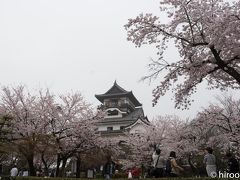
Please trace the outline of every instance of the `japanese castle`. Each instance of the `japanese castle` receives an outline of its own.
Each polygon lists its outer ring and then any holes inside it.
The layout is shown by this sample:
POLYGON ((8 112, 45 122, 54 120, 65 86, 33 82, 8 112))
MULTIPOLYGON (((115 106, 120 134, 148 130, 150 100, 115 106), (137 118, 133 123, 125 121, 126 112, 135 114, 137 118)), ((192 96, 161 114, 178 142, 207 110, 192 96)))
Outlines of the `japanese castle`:
POLYGON ((98 131, 103 135, 109 136, 116 135, 122 135, 124 131, 130 131, 130 133, 139 133, 140 131, 144 131, 144 127, 150 124, 146 116, 144 116, 144 112, 141 104, 136 98, 131 91, 127 91, 118 85, 116 80, 113 85, 106 93, 102 94, 95 95, 96 98, 102 103, 100 107, 101 107, 105 114, 104 118, 98 122, 98 131))

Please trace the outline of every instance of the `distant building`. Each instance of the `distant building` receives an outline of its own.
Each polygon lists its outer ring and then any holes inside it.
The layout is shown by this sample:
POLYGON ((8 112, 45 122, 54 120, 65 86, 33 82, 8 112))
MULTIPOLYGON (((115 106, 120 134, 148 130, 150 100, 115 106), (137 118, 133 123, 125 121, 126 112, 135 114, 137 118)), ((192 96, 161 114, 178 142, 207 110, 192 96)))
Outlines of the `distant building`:
POLYGON ((98 122, 98 131, 103 135, 108 136, 112 136, 123 135, 123 131, 129 131, 130 133, 134 133, 143 132, 145 128, 144 127, 149 125, 149 122, 147 118, 144 114, 142 107, 142 105, 136 98, 131 91, 127 91, 118 85, 116 80, 113 85, 107 92, 103 94, 95 95, 96 98, 102 103, 101 107, 105 113, 104 118, 98 122))

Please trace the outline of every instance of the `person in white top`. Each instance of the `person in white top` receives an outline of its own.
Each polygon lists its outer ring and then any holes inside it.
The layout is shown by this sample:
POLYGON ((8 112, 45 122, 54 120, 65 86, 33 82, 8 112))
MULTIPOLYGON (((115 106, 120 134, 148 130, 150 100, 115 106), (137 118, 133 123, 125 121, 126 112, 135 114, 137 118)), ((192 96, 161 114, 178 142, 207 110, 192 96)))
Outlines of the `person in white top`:
POLYGON ((165 162, 164 158, 159 154, 161 154, 161 150, 160 149, 156 149, 156 151, 154 152, 152 156, 153 162, 154 171, 151 173, 153 173, 152 176, 155 176, 153 177, 157 178, 163 177, 163 170, 165 166, 165 162))
POLYGON ((210 177, 215 176, 213 175, 217 174, 216 163, 216 158, 213 154, 213 149, 211 147, 207 147, 205 150, 205 154, 203 162, 206 166, 207 175, 210 177))
POLYGON ((11 177, 16 177, 18 174, 18 170, 15 164, 14 167, 11 169, 10 174, 11 177))

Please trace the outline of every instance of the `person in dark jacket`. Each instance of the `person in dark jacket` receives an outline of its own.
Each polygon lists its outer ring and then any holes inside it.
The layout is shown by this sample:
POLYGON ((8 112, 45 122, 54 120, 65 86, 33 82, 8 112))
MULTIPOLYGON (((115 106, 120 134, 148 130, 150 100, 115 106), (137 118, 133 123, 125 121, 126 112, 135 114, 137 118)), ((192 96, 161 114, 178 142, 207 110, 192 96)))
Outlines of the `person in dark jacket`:
POLYGON ((110 155, 107 159, 107 162, 105 163, 103 171, 104 171, 104 175, 105 179, 111 179, 113 174, 114 174, 115 170, 115 164, 112 160, 110 155))
POLYGON ((230 153, 227 153, 226 156, 228 159, 228 172, 231 173, 239 173, 239 163, 235 157, 230 153))

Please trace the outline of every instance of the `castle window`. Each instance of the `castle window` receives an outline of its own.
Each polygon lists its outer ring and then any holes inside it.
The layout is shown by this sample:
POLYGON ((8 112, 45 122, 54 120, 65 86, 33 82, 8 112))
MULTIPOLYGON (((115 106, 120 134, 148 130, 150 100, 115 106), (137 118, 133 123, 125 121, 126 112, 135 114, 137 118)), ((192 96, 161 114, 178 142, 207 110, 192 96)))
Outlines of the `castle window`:
POLYGON ((122 106, 124 104, 124 100, 120 100, 118 103, 118 106, 122 106))
POLYGON ((113 104, 111 105, 115 107, 118 106, 118 99, 113 99, 111 103, 113 104))
POLYGON ((123 130, 125 126, 120 126, 120 130, 123 130))
POLYGON ((113 127, 107 127, 107 131, 113 131, 113 127))
POLYGON ((109 101, 104 101, 104 105, 108 107, 109 105, 110 107, 110 105, 109 101))
POLYGON ((108 112, 107 110, 108 116, 117 116, 119 112, 116 110, 110 111, 112 110, 108 110, 108 112))

